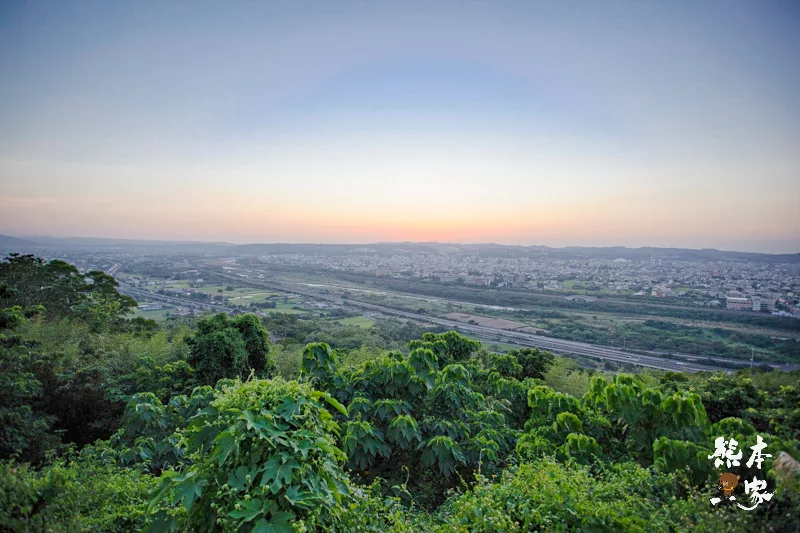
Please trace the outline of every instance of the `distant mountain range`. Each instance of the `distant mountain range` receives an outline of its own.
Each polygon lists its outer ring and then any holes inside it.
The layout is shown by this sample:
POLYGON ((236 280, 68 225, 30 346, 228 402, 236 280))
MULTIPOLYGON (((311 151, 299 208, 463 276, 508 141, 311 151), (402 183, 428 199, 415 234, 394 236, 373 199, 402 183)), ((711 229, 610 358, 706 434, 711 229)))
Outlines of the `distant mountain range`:
POLYGON ((558 248, 543 246, 527 246, 492 244, 470 244, 423 242, 410 242, 359 244, 274 243, 238 245, 222 242, 137 240, 126 239, 34 236, 27 238, 0 235, 0 252, 16 251, 32 253, 55 249, 77 249, 89 251, 151 251, 250 256, 268 254, 307 254, 330 255, 374 254, 383 255, 423 253, 442 254, 478 254, 497 257, 544 257, 564 259, 594 258, 635 260, 666 259, 718 261, 747 261, 767 263, 800 263, 800 253, 790 254, 772 254, 704 249, 663 248, 653 247, 630 248, 621 246, 607 247, 589 247, 573 246, 558 248))
POLYGON ((0 250, 7 251, 15 251, 36 252, 40 250, 67 249, 115 251, 154 251, 209 254, 227 254, 238 245, 229 243, 217 242, 140 240, 130 239, 96 238, 75 237, 59 238, 48 236, 34 236, 23 239, 0 235, 0 250))
POLYGON ((37 245, 37 243, 33 241, 25 239, 18 238, 12 236, 0 235, 0 249, 5 250, 12 250, 16 248, 25 249, 37 245))
POLYGON ((439 243, 432 242, 422 243, 397 243, 351 244, 251 244, 236 246, 232 252, 242 255, 262 255, 266 253, 286 253, 332 255, 355 254, 363 253, 384 255, 417 253, 458 254, 478 253, 482 255, 498 257, 545 257, 565 259, 592 258, 637 260, 664 259, 722 261, 748 261, 770 263, 800 263, 800 253, 790 254, 771 254, 704 249, 700 250, 691 249, 650 247, 632 248, 619 246, 613 247, 586 247, 574 246, 559 248, 544 246, 520 246, 516 245, 439 243))

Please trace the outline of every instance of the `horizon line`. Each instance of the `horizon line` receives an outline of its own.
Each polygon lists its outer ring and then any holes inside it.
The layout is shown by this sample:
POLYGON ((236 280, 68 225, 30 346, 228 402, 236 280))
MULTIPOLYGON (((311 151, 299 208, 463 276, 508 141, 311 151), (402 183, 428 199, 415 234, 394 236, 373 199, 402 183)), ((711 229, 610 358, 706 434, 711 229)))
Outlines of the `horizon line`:
POLYGON ((4 236, 22 240, 28 240, 36 244, 46 244, 34 241, 37 237, 55 240, 64 240, 79 239, 101 241, 119 241, 153 243, 192 244, 224 245, 235 246, 280 245, 348 246, 365 246, 395 244, 478 246, 496 246, 522 248, 544 248, 554 250, 564 250, 572 248, 595 249, 611 249, 620 248, 630 250, 640 250, 644 249, 667 250, 708 251, 727 253, 735 253, 776 256, 787 256, 800 255, 800 251, 779 253, 733 250, 714 248, 694 248, 670 246, 644 246, 610 245, 606 246, 578 245, 552 246, 540 244, 510 244, 495 242, 483 242, 473 243, 429 241, 378 241, 363 243, 338 242, 334 243, 318 242, 283 242, 279 241, 269 242, 246 242, 240 243, 224 241, 185 240, 175 239, 157 239, 118 237, 92 237, 78 236, 56 237, 48 235, 36 235, 20 237, 0 233, 0 237, 4 236))

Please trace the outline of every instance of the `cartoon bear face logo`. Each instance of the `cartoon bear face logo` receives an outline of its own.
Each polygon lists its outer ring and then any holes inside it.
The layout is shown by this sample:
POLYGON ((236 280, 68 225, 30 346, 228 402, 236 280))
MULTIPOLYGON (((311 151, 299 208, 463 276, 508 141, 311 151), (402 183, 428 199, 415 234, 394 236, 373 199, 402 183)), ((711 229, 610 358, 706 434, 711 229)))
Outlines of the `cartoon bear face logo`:
POLYGON ((721 473, 719 480, 719 488, 722 489, 725 496, 729 497, 738 484, 738 480, 740 479, 740 476, 732 473, 721 473))

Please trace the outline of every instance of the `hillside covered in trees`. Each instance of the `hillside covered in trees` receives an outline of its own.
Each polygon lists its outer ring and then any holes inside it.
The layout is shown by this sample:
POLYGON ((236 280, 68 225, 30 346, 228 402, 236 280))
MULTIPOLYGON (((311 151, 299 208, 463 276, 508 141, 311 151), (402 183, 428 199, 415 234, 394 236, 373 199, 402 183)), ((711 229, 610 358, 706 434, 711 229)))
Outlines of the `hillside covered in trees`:
POLYGON ((800 458, 800 392, 797 373, 741 371, 731 375, 645 372, 613 375, 583 370, 546 352, 527 348, 497 354, 454 332, 425 332, 412 325, 371 326, 368 344, 354 341, 351 329, 321 330, 295 316, 215 315, 157 323, 128 316, 136 302, 118 292, 115 280, 102 272, 81 273, 68 263, 12 254, 0 264, 0 531, 350 532, 651 531, 790 531, 798 529, 800 467, 793 459, 800 458), (737 502, 750 504, 744 480, 765 479, 772 497, 748 512, 726 499, 712 506, 720 474, 730 470, 741 476, 737 502), (745 455, 737 469, 713 464, 716 437, 734 438, 745 455), (760 468, 744 464, 760 436, 769 454, 760 468))

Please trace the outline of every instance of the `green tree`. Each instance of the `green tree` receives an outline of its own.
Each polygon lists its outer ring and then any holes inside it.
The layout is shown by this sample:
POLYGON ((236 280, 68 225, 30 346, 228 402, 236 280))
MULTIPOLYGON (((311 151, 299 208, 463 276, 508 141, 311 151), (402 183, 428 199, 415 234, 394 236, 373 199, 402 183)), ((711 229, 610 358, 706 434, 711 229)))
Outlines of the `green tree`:
MULTIPOLYGON (((19 305, 12 308, 0 309, 0 457, 6 458, 18 453, 25 459, 29 460, 38 456, 49 439, 47 434, 54 418, 42 413, 34 407, 41 397, 42 384, 31 369, 41 364, 41 357, 36 350, 34 344, 23 340, 19 335, 14 334, 11 330, 24 324, 26 314, 30 316, 41 309, 36 307, 23 310, 19 305)), ((0 283, 0 298, 8 299, 17 292, 6 283, 0 283)))
POLYGON ((247 377, 252 370, 262 377, 270 375, 275 369, 275 362, 269 355, 269 339, 267 331, 254 315, 243 315, 231 320, 227 315, 222 313, 199 320, 197 332, 188 342, 190 347, 189 363, 194 368, 196 377, 201 383, 212 385, 218 380, 224 378, 247 377))
POLYGON ((544 379, 545 375, 554 364, 555 358, 552 353, 546 351, 542 351, 537 348, 522 348, 518 350, 512 350, 507 354, 515 356, 522 369, 521 378, 527 378, 544 379))
POLYGON ((255 371, 256 375, 263 377, 271 376, 274 372, 276 367, 275 361, 269 357, 269 335, 266 329, 256 315, 248 314, 237 316, 232 322, 233 326, 238 330, 241 335, 245 345, 245 349, 247 353, 247 361, 249 368, 255 371))
POLYGON ((42 384, 30 369, 39 363, 40 357, 30 343, 25 342, 17 335, 0 334, 0 457, 6 458, 18 452, 26 460, 36 459, 50 439, 48 433, 54 417, 44 414, 36 408, 42 394, 42 384))
POLYGON ((0 282, 5 282, 16 290, 0 296, 0 308, 16 305, 24 307, 43 305, 49 317, 78 317, 89 320, 96 330, 105 330, 112 326, 121 326, 124 316, 136 307, 135 300, 118 292, 118 282, 112 277, 100 271, 91 271, 84 274, 80 273, 75 266, 59 260, 46 261, 32 255, 22 255, 12 252, 0 265, 0 282))

